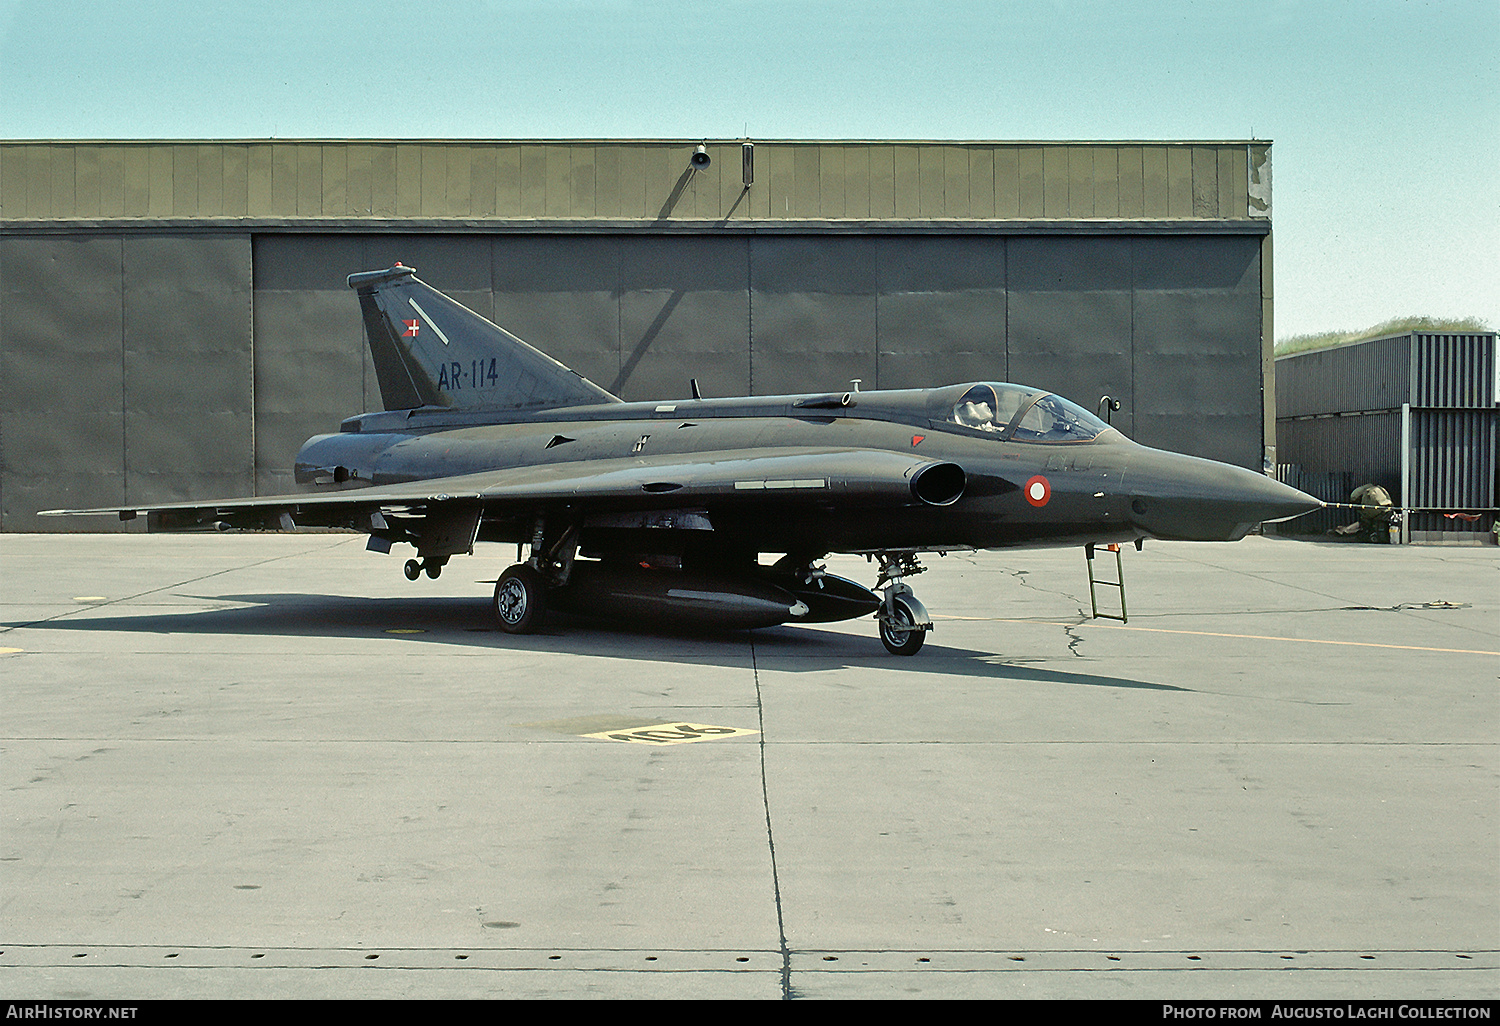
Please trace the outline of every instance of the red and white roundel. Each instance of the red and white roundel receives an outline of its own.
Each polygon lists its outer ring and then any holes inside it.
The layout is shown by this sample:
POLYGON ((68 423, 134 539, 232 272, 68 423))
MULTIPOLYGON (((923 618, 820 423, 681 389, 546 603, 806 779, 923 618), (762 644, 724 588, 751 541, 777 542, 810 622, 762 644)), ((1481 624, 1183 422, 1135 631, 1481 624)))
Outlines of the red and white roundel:
POLYGON ((1036 475, 1029 479, 1024 486, 1024 494, 1026 499, 1032 506, 1040 508, 1046 505, 1050 499, 1051 491, 1050 483, 1043 475, 1036 475))

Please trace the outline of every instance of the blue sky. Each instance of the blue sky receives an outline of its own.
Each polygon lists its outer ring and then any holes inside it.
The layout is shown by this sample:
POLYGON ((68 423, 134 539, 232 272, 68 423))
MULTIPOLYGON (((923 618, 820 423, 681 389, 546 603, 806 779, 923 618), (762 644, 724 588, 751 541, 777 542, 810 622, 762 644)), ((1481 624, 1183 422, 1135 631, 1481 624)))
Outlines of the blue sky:
POLYGON ((1143 140, 1272 138, 1277 335, 1364 326, 1399 315, 1478 316, 1500 328, 1500 0, 1268 0, 1264 2, 1083 0, 1010 2, 842 0, 443 0, 421 3, 261 0, 257 3, 0 0, 0 138, 634 138, 1143 140))

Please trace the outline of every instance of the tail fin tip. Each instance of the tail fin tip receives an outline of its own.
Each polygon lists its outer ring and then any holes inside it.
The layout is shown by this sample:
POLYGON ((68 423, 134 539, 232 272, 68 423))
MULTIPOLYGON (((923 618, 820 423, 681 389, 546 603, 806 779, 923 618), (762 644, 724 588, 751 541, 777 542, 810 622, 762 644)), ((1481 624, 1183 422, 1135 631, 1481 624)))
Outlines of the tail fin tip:
POLYGON ((416 269, 397 262, 392 268, 350 274, 347 278, 347 286, 352 289, 359 289, 397 280, 402 278, 415 276, 416 269))

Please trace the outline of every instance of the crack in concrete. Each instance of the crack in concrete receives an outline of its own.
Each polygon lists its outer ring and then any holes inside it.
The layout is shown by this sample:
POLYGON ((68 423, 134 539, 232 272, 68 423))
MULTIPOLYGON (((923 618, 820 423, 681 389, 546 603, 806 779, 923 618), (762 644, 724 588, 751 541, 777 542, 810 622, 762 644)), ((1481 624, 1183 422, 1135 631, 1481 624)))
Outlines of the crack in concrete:
POLYGON ((1064 631, 1069 638, 1068 652, 1076 658, 1087 658, 1078 648, 1086 639, 1073 632, 1092 618, 1084 609, 1078 597, 1071 593, 1056 589, 1045 589, 1037 588, 1027 580, 1028 570, 1008 570, 1009 575, 1024 587, 1028 588, 1039 594, 1057 595, 1076 605, 1078 609, 1078 622, 1064 627, 1064 631))

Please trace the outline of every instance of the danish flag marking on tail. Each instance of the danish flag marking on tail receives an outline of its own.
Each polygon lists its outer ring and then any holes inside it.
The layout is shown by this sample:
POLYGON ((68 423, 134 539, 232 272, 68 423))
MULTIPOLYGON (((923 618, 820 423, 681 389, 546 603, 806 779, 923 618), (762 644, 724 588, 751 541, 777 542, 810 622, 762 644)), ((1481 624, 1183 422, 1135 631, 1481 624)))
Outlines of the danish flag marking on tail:
POLYGON ((417 320, 408 320, 403 322, 407 329, 402 333, 402 337, 417 337, 420 329, 420 322, 417 320))

